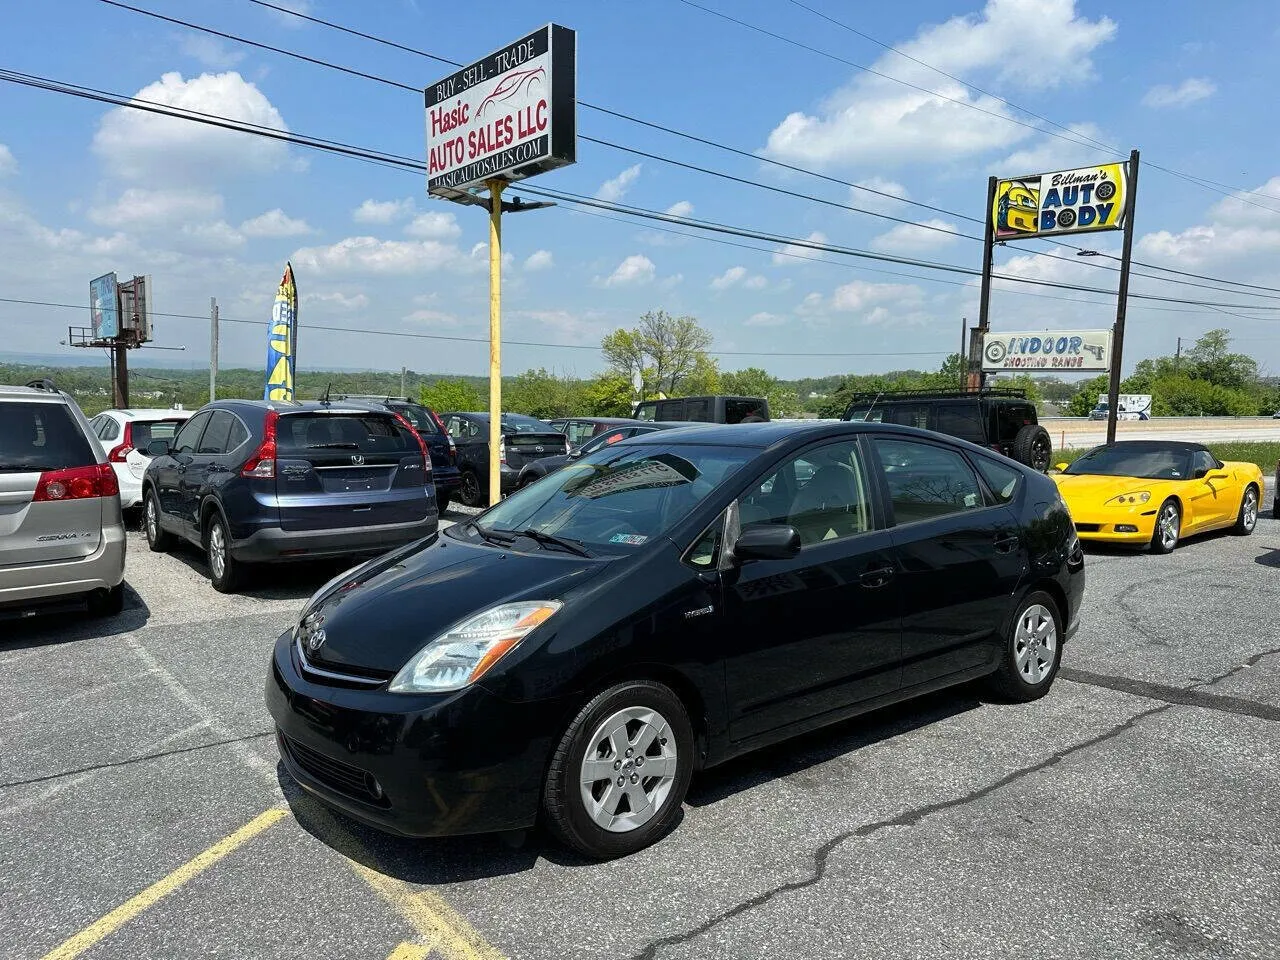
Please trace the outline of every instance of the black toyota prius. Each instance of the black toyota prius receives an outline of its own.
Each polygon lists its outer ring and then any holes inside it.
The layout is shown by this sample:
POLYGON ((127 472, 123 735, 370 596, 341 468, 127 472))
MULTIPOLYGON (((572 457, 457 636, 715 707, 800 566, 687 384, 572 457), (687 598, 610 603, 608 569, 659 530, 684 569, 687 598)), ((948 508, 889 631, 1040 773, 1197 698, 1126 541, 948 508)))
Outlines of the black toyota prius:
POLYGON ((643 848, 673 826, 693 773, 766 744, 948 685, 984 677, 1000 698, 1029 702, 1049 692, 1066 641, 1076 629, 1084 587, 1084 561, 1068 512, 1051 480, 993 452, 939 434, 873 423, 803 425, 773 423, 665 430, 612 444, 527 487, 475 518, 352 569, 318 591, 277 644, 265 691, 285 768, 306 790, 360 820, 401 835, 428 836, 523 829, 541 821, 561 840, 590 857, 611 858, 643 848))

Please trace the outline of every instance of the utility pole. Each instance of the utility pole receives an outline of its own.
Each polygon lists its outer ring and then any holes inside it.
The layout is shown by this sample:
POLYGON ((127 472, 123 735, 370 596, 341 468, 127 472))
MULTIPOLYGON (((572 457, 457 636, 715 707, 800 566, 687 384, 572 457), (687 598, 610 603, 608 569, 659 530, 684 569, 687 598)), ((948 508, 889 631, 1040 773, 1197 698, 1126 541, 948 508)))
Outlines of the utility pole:
POLYGON ((399 397, 407 397, 406 390, 406 367, 402 365, 400 381, 400 390, 399 397))
POLYGON ((1129 280, 1139 168, 1139 150, 1133 149, 1129 160, 1128 183, 1116 319, 1114 328, 1112 360, 1108 396, 1108 417, 1106 443, 1115 443, 1117 422, 1129 280))
MULTIPOLYGON (((994 253, 995 230, 993 212, 997 187, 997 178, 993 175, 989 180, 984 219, 984 242, 980 292, 979 316, 977 329, 979 345, 984 335, 989 332, 989 309, 994 253)), ((970 371, 968 381, 971 389, 980 389, 985 379, 980 366, 977 371, 970 371)), ((979 363, 981 363, 981 354, 979 353, 979 363)))
POLYGON ((501 216, 503 210, 501 196, 506 181, 494 179, 487 182, 489 197, 490 320, 489 383, 490 407, 488 477, 490 507, 501 500, 501 479, 499 451, 502 443, 501 358, 501 216))
POLYGON ((216 382, 218 369, 220 336, 219 331, 219 309, 215 298, 211 297, 210 304, 210 318, 211 322, 210 335, 210 364, 209 401, 213 402, 216 398, 216 382))
POLYGON ((1175 373, 1180 372, 1180 362, 1182 337, 1178 337, 1175 358, 1175 373))
POLYGON ((960 389, 964 389, 966 385, 968 374, 967 351, 968 328, 967 321, 967 317, 962 317, 962 330, 960 351, 958 355, 959 359, 959 385, 960 389))
POLYGON ((114 406, 118 409, 126 409, 130 406, 128 372, 128 348, 127 341, 119 337, 113 345, 112 349, 115 356, 114 406))

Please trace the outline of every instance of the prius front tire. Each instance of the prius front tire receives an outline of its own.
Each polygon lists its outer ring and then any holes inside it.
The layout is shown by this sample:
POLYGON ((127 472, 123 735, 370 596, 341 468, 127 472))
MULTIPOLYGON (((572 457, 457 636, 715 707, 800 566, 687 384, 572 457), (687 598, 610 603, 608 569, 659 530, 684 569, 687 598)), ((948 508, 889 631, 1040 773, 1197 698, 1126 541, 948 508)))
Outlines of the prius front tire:
POLYGON ((692 774, 695 741, 689 716, 681 700, 666 686, 647 680, 612 686, 586 704, 569 725, 553 755, 544 789, 543 810, 548 828, 563 843, 589 858, 602 860, 625 856, 656 842, 677 823, 692 774))

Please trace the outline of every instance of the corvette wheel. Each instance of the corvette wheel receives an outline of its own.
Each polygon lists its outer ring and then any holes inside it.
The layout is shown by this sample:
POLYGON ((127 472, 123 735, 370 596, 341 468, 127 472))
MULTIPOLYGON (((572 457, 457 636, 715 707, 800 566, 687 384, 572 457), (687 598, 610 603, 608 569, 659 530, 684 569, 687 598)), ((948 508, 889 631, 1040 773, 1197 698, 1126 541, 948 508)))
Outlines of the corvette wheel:
POLYGON ((1181 512, 1176 500, 1170 499, 1165 501, 1158 512, 1151 543, 1152 552, 1164 554, 1171 553, 1177 545, 1180 536, 1181 512))

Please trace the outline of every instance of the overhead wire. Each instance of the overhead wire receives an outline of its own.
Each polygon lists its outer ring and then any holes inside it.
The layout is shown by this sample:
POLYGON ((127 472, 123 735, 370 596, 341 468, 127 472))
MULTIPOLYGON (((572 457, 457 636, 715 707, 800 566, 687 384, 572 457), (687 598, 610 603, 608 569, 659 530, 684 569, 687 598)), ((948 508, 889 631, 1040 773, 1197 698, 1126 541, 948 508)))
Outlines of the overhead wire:
MULTIPOLYGON (((659 162, 776 193, 886 220, 917 229, 981 242, 982 238, 934 224, 924 223, 767 184, 580 133, 579 138, 585 141, 659 162)), ((105 4, 200 32, 267 50, 282 55, 417 94, 421 94, 421 88, 260 42, 191 22, 171 17, 115 0, 99 0, 105 4)), ((773 163, 788 169, 835 182, 889 199, 921 206, 933 211, 978 223, 985 221, 939 207, 908 200, 890 193, 824 175, 796 166, 775 161, 615 111, 582 102, 583 106, 626 120, 737 154, 773 163)), ((263 0, 248 0, 253 4, 452 66, 462 66, 458 62, 392 41, 263 0)), ((1280 288, 1241 283, 1220 278, 1191 274, 1137 261, 1130 261, 1140 266, 1228 285, 1268 291, 1280 295, 1280 288)), ((1009 249, 1022 250, 1047 258, 1119 273, 1120 268, 1082 260, 1075 260, 1015 245, 1006 241, 1001 244, 1009 249)), ((1139 272, 1131 275, 1207 289, 1223 288, 1143 274, 1139 272)), ((1078 252, 1090 252, 1079 246, 1052 238, 1036 238, 1078 252)), ((1121 259, 1112 255, 1094 252, 1099 257, 1116 262, 1121 259)), ((1251 296, 1261 296, 1238 290, 1222 289, 1227 292, 1251 296)), ((701 9, 717 13, 688 0, 680 0, 701 9)), ((1027 113, 1032 113, 1008 101, 1002 101, 1027 113)), ((957 82, 965 82, 943 73, 957 82)))
MULTIPOLYGON (((335 141, 281 131, 188 110, 76 86, 0 68, 0 81, 14 82, 50 91, 147 111, 254 135, 270 137, 299 145, 422 173, 427 169, 423 162, 372 151, 335 141)), ((523 192, 621 212, 641 219, 659 219, 703 230, 868 259, 972 276, 982 273, 974 268, 858 249, 674 215, 581 196, 522 185, 519 189, 523 192)), ((1190 305, 1259 310, 1280 310, 1280 306, 1272 306, 1192 300, 1131 292, 1130 298, 1190 305)), ((1113 290, 1003 274, 992 274, 995 279, 1052 288, 1113 295, 1113 290)))

